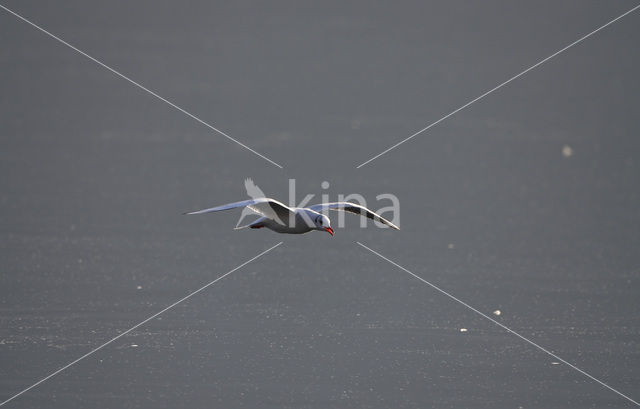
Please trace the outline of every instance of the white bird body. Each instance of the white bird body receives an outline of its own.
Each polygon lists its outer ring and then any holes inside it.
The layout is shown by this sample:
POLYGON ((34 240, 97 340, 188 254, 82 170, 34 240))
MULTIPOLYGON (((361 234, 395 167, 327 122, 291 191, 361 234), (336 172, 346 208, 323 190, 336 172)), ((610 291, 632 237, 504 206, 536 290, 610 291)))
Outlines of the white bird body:
POLYGON ((334 232, 331 227, 329 218, 320 212, 324 210, 338 210, 362 215, 398 230, 400 229, 389 221, 368 209, 358 204, 347 202, 324 203, 304 208, 291 208, 276 200, 263 197, 224 205, 186 213, 188 215, 201 214, 239 208, 247 208, 262 216, 251 224, 235 228, 239 229, 248 227, 253 228, 266 228, 279 233, 294 234, 303 234, 314 230, 327 231, 333 236, 334 232))
POLYGON ((309 232, 313 230, 325 230, 323 229, 317 229, 314 223, 314 227, 312 227, 305 220, 313 220, 317 217, 322 215, 309 209, 297 208, 290 208, 294 213, 294 219, 292 223, 287 223, 281 224, 276 220, 263 216, 247 226, 238 227, 235 229, 239 229, 247 227, 254 228, 260 228, 264 227, 279 233, 292 234, 301 234, 309 232), (306 214, 308 219, 304 219, 306 214))

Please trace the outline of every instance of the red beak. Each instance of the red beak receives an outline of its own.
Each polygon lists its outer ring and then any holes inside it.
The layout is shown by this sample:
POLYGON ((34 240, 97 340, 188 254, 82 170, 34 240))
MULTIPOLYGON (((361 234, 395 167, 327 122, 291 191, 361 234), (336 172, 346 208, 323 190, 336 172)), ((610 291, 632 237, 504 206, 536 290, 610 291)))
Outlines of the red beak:
POLYGON ((334 232, 332 228, 330 227, 325 227, 325 230, 333 236, 334 234, 334 232))

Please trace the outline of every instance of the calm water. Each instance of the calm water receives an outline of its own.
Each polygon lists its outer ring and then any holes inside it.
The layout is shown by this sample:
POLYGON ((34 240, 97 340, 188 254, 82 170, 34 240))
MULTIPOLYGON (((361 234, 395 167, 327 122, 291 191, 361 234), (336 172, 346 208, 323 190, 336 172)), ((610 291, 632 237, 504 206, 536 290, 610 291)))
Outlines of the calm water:
POLYGON ((0 400, 6 399, 275 244, 284 241, 280 247, 5 405, 9 408, 157 407, 284 408, 633 407, 629 402, 355 244, 361 242, 634 399, 640 399, 640 153, 639 12, 630 15, 577 46, 361 169, 359 164, 634 6, 634 2, 520 2, 372 4, 368 2, 241 4, 129 2, 2 3, 283 165, 281 170, 217 134, 0 9, 0 213, 0 400), (288 178, 297 179, 297 197, 360 193, 377 209, 376 194, 393 193, 401 199, 401 232, 359 227, 355 216, 334 237, 319 233, 286 237, 267 231, 233 231, 239 212, 185 218, 180 212, 244 199, 243 178, 251 176, 268 195, 287 201, 288 178))

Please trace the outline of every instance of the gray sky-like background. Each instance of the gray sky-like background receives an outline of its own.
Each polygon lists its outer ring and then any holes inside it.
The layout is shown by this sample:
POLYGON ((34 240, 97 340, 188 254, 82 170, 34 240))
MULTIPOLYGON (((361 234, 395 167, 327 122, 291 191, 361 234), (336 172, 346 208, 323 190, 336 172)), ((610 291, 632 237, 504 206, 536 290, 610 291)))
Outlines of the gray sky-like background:
POLYGON ((198 2, 115 1, 22 2, 2 0, 2 4, 283 165, 281 170, 0 9, 0 359, 0 402, 278 242, 284 245, 6 405, 10 408, 44 407, 403 408, 434 407, 632 407, 631 403, 463 307, 355 244, 360 241, 489 315, 500 308, 499 321, 636 400, 640 399, 640 119, 640 15, 637 11, 359 170, 357 165, 635 6, 634 1, 332 2, 198 2), (393 192, 401 201, 401 231, 360 227, 355 215, 334 237, 316 232, 301 236, 285 236, 266 231, 233 231, 239 212, 186 218, 181 212, 245 199, 244 177, 251 177, 269 196, 287 201, 288 178, 297 179, 298 200, 307 195, 362 193, 376 210, 376 194, 393 192), (574 155, 563 157, 562 147, 570 146, 574 155))

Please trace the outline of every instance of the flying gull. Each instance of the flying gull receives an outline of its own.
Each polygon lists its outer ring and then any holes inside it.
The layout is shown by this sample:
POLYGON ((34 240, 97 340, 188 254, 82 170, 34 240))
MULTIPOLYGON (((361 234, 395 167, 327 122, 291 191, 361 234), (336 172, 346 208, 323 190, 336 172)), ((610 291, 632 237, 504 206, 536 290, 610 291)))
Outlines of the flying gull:
POLYGON ((223 205, 211 208, 185 213, 187 215, 201 214, 239 208, 248 208, 262 217, 247 225, 235 228, 240 229, 248 227, 253 229, 266 228, 279 233, 294 234, 303 234, 314 230, 325 231, 334 236, 334 231, 331 227, 329 218, 321 212, 327 210, 335 210, 358 214, 398 230, 397 226, 374 212, 361 205, 349 202, 343 202, 323 203, 304 208, 289 207, 274 199, 262 197, 223 205))

